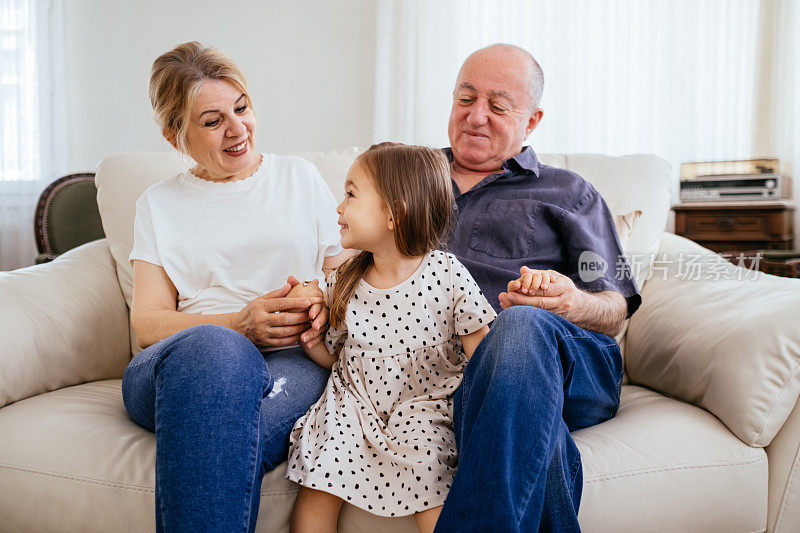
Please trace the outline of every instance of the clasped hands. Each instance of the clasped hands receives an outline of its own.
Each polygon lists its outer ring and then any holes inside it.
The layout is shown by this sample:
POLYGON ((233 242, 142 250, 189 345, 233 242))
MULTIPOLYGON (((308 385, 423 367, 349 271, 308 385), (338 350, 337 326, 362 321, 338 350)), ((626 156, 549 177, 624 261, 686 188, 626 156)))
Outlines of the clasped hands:
MULTIPOLYGON (((253 300, 235 316, 233 328, 243 334, 258 346, 286 346, 300 341, 311 347, 320 342, 327 326, 328 312, 323 293, 317 280, 301 282, 291 275, 284 286, 253 300)), ((580 299, 584 293, 578 289, 570 278, 552 270, 536 270, 523 266, 520 270, 520 277, 508 283, 507 291, 499 294, 500 306, 505 309, 518 305, 528 305, 551 311, 569 319, 573 311, 580 306, 580 299)))
POLYGON ((551 311, 568 319, 572 312, 580 306, 580 301, 584 293, 578 289, 570 278, 553 270, 534 270, 524 266, 520 270, 520 277, 508 283, 507 291, 499 294, 500 305, 504 309, 518 305, 534 306, 551 311))
POLYGON ((285 285, 253 300, 234 317, 232 328, 246 336, 257 346, 269 346, 274 347, 285 346, 301 341, 312 347, 322 340, 328 320, 328 310, 325 304, 324 295, 317 280, 302 282, 290 275, 285 285))

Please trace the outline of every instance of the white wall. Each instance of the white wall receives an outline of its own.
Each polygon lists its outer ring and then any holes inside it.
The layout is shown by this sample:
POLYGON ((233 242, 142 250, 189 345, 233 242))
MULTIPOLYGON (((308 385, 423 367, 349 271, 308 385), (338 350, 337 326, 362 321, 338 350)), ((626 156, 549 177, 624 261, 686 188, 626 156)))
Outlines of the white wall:
POLYGON ((172 149, 161 137, 153 119, 148 97, 149 72, 154 58, 179 43, 194 40, 217 47, 237 62, 248 78, 259 121, 256 146, 263 151, 324 150, 352 145, 367 145, 372 142, 375 46, 375 4, 372 0, 216 1, 201 0, 137 1, 71 0, 64 2, 64 23, 70 172, 92 170, 105 155, 118 151, 172 149))

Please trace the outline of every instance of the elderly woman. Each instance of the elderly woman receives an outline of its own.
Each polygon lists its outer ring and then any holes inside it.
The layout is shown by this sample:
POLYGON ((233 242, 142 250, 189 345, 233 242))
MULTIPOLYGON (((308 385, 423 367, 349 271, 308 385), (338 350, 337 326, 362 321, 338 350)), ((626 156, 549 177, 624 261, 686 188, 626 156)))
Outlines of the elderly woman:
POLYGON ((153 62, 149 96, 164 138, 195 162, 193 168, 149 188, 137 201, 133 249, 130 256, 134 272, 132 324, 143 350, 131 361, 123 377, 123 400, 132 420, 156 434, 156 518, 158 530, 254 531, 263 474, 287 459, 289 430, 323 392, 329 372, 308 359, 296 342, 317 343, 328 318, 320 297, 287 298, 297 279, 323 278, 323 268, 333 268, 344 259, 337 228, 335 199, 314 166, 301 159, 256 152, 256 119, 244 77, 235 64, 223 54, 194 42, 179 45, 153 62))

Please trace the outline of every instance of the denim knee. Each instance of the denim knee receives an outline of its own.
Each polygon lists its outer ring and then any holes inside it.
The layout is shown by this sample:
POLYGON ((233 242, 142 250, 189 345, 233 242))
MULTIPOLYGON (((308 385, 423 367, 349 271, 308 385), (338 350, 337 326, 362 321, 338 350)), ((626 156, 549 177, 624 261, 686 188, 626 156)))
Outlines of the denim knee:
POLYGON ((227 327, 209 324, 194 326, 176 334, 174 340, 165 350, 164 359, 169 358, 170 366, 178 366, 188 373, 201 372, 206 375, 228 376, 238 372, 259 372, 266 366, 260 352, 251 341, 239 333, 227 327))
POLYGON ((492 324, 489 344, 493 345, 491 352, 496 356, 501 354, 505 357, 529 357, 531 350, 540 351, 545 344, 552 344, 556 337, 559 317, 551 312, 533 306, 515 306, 504 310, 500 313, 492 324))
POLYGON ((156 390, 161 390, 161 401, 172 402, 166 395, 205 397, 237 395, 248 382, 263 396, 269 393, 272 383, 268 369, 258 349, 244 336, 226 327, 215 325, 199 325, 181 331, 145 349, 133 359, 125 371, 122 384, 123 402, 132 419, 152 432, 155 427, 156 390), (168 383, 173 386, 158 389, 157 381, 163 385, 168 383))
POLYGON ((521 332, 537 332, 547 331, 554 324, 558 322, 559 316, 549 311, 537 307, 531 306, 518 305, 503 310, 497 317, 492 326, 492 330, 496 327, 506 329, 517 330, 521 332))

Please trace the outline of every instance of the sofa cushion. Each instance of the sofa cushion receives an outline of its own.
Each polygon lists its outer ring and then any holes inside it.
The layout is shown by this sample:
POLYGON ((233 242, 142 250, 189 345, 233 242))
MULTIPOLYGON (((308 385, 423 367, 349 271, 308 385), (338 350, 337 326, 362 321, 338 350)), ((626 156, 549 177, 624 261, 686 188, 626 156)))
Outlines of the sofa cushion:
POLYGON ((350 147, 341 149, 324 152, 296 152, 289 154, 304 158, 313 163, 318 169, 332 191, 337 201, 340 203, 344 196, 344 183, 346 178, 346 174, 357 156, 361 154, 365 149, 357 147, 350 147))
MULTIPOLYGON (((111 257, 105 240, 98 240, 68 251, 52 262, 8 272, 0 272, 0 400, 0 406, 31 396, 63 387, 94 380, 121 377, 129 359, 128 312, 118 284, 114 261, 111 257)), ((0 447, 4 437, 0 432, 0 447)))
MULTIPOLYGON (((712 414, 639 387, 625 386, 619 415, 606 423, 572 433, 584 462, 584 489, 579 518, 584 531, 710 531, 754 531, 763 529, 766 521, 767 464, 765 451, 743 445, 712 414)), ((71 387, 23 400, 0 409, 0 515, 4 532, 41 531, 152 531, 154 527, 154 482, 155 436, 130 421, 121 401, 120 380, 109 380, 71 387)), ((286 531, 297 486, 284 479, 284 465, 264 477, 257 531, 286 531)), ((416 532, 413 518, 381 519, 350 506, 344 506, 340 523, 343 531, 416 532)))
POLYGON ((607 422, 574 432, 572 436, 579 448, 584 466, 584 485, 579 520, 584 533, 613 531, 684 532, 735 531, 745 532, 764 531, 766 526, 768 463, 763 449, 746 446, 711 414, 694 406, 668 398, 646 388, 629 385, 624 387, 619 414, 607 422))
POLYGON ((643 291, 643 305, 631 319, 627 339, 626 367, 632 382, 643 385, 707 409, 721 420, 744 442, 753 446, 767 446, 780 429, 796 404, 800 391, 800 280, 776 277, 738 267, 712 252, 682 237, 665 233, 652 277, 643 291))
POLYGON ((654 155, 630 155, 621 157, 593 154, 577 154, 559 155, 541 154, 540 159, 543 163, 571 170, 589 181, 604 198, 612 214, 622 214, 641 209, 642 213, 633 229, 628 247, 624 248, 640 290, 649 276, 654 254, 658 251, 660 237, 665 228, 669 213, 672 183, 671 166, 663 159, 654 155))
MULTIPOLYGON (((0 410, 0 512, 0 529, 4 533, 38 531, 155 532, 154 497, 155 436, 133 423, 124 409, 121 393, 121 380, 105 380, 63 389, 17 402, 0 410)), ((297 488, 283 477, 283 468, 266 475, 262 485, 258 531, 288 530, 288 521, 297 488)))

